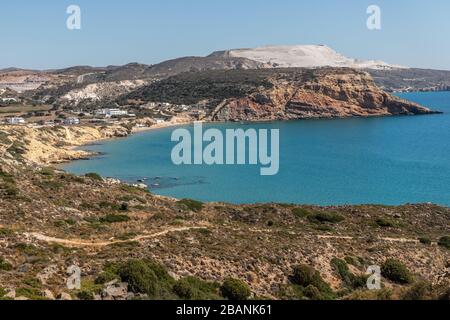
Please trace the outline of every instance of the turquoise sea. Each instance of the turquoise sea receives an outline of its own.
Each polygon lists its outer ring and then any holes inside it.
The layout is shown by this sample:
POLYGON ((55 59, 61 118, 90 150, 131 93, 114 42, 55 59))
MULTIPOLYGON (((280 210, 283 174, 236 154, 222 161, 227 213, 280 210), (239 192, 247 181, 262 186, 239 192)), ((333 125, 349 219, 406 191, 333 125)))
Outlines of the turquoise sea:
POLYGON ((445 113, 440 115, 404 117, 362 118, 331 120, 310 120, 253 124, 213 124, 206 127, 231 128, 270 128, 280 129, 280 170, 277 176, 260 176, 259 166, 174 166, 171 160, 171 151, 174 144, 170 139, 173 128, 150 131, 137 134, 125 139, 120 139, 85 147, 85 149, 101 152, 102 156, 86 161, 76 161, 63 166, 65 170, 78 174, 95 172, 107 177, 115 177, 128 182, 144 179, 154 193, 181 198, 191 198, 206 201, 221 201, 235 203, 275 202, 328 205, 353 204, 382 204, 391 205, 428 202, 450 206, 450 92, 435 92, 431 93, 412 93, 398 94, 402 97, 445 113))

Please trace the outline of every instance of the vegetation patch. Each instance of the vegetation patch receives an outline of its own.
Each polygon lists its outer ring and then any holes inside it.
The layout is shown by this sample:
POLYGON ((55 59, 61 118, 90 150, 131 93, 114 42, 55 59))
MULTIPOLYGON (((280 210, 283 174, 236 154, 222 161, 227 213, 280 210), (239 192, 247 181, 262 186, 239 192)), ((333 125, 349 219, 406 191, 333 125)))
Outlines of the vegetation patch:
POLYGON ((152 261, 146 260, 130 260, 119 266, 118 271, 118 275, 120 276, 121 280, 127 282, 131 291, 137 293, 142 293, 147 294, 150 299, 158 300, 161 299, 174 299, 174 294, 172 291, 175 281, 168 273, 164 267, 152 261))
POLYGON ((403 263, 397 260, 393 259, 387 259, 383 264, 381 268, 382 275, 387 279, 395 283, 400 284, 409 284, 413 282, 413 276, 407 268, 403 263))
POLYGON ((445 237, 441 237, 438 242, 438 245, 443 247, 447 249, 450 249, 450 236, 443 236, 445 237))
POLYGON ((181 299, 188 300, 219 300, 223 298, 219 294, 219 284, 211 282, 207 282, 200 279, 196 277, 187 277, 183 278, 176 282, 173 288, 174 293, 178 295, 181 299))
POLYGON ((312 214, 309 210, 302 208, 293 208, 292 210, 292 214, 297 218, 305 218, 311 215, 312 214))
POLYGON ((0 270, 3 271, 11 271, 13 268, 12 264, 11 264, 6 261, 1 257, 0 258, 0 270))
POLYGON ((309 221, 316 223, 337 223, 341 222, 346 219, 341 215, 337 213, 333 212, 317 212, 308 216, 309 221))
POLYGON ((432 240, 428 237, 420 237, 419 240, 420 243, 426 245, 430 245, 432 244, 432 240))
POLYGON ((11 199, 17 198, 19 194, 19 190, 17 186, 16 182, 13 176, 5 172, 0 169, 0 196, 11 199))
POLYGON ((425 281, 420 281, 416 283, 413 286, 407 290, 403 297, 404 300, 413 301, 420 301, 424 300, 431 299, 433 298, 431 292, 432 292, 432 288, 431 284, 425 281))
POLYGON ((55 172, 53 168, 49 167, 45 167, 43 168, 39 171, 39 175, 40 174, 44 176, 50 177, 54 176, 55 172))
POLYGON ((232 278, 228 278, 226 279, 225 279, 220 289, 222 296, 230 300, 234 301, 238 301, 247 300, 250 298, 251 292, 250 288, 247 285, 247 284, 240 280, 232 278))
MULTIPOLYGON (((319 300, 327 300, 334 299, 335 296, 331 288, 323 279, 318 271, 311 267, 307 265, 302 264, 294 267, 292 276, 290 277, 292 284, 299 286, 299 291, 305 295, 305 289, 309 287, 308 293, 317 292, 313 287, 315 287, 320 293, 320 297, 314 297, 314 299, 319 300)), ((311 299, 311 297, 307 297, 311 299)))
POLYGON ((6 238, 11 236, 15 233, 11 230, 6 228, 0 228, 0 238, 6 238))
POLYGON ((365 276, 357 276, 350 272, 346 261, 336 258, 331 259, 331 264, 333 268, 338 274, 343 282, 346 286, 353 289, 360 288, 364 287, 366 285, 367 281, 367 277, 365 276))
POLYGON ((99 174, 95 173, 89 173, 85 174, 85 177, 95 181, 103 181, 103 179, 99 174))
POLYGON ((130 221, 130 217, 126 215, 110 214, 100 218, 99 221, 102 223, 120 223, 130 221))
POLYGON ((195 212, 199 212, 203 209, 203 205, 204 205, 202 202, 190 199, 183 199, 177 202, 177 204, 181 207, 189 210, 195 212))
POLYGON ((22 287, 16 289, 16 296, 19 297, 23 297, 27 298, 31 300, 45 300, 45 299, 42 294, 42 285, 40 281, 38 279, 34 278, 27 278, 22 281, 22 287))
POLYGON ((398 223, 387 218, 379 218, 375 220, 375 224, 379 227, 386 228, 393 228, 398 227, 398 223))

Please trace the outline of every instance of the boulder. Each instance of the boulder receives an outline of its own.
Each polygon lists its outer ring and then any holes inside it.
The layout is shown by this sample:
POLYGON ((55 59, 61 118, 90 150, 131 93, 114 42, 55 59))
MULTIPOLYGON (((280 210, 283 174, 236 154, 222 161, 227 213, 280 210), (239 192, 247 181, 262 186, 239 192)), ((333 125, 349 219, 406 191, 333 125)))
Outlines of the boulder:
POLYGON ((65 292, 63 292, 59 294, 57 298, 57 300, 72 300, 72 299, 71 295, 65 292))
POLYGON ((105 288, 102 293, 102 298, 105 300, 126 300, 128 297, 128 284, 126 283, 120 283, 116 280, 105 285, 105 288))

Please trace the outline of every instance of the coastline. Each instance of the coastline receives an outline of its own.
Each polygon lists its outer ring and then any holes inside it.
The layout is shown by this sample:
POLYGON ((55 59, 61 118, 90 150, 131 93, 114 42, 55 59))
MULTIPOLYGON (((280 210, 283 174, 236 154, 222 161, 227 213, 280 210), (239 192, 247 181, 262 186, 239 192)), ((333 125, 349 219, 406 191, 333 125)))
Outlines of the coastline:
POLYGON ((122 139, 127 138, 136 134, 157 130, 160 130, 173 127, 188 125, 193 123, 193 121, 188 121, 184 122, 170 122, 159 124, 149 127, 134 128, 127 136, 111 137, 97 139, 84 143, 80 145, 72 146, 70 149, 76 152, 77 151, 85 152, 87 156, 76 159, 68 159, 61 162, 51 163, 54 164, 59 164, 59 165, 79 160, 88 160, 99 155, 99 153, 87 151, 88 150, 82 150, 82 148, 91 145, 97 144, 101 144, 101 143, 118 139, 122 139))
MULTIPOLYGON (((18 142, 25 150, 22 158, 36 164, 43 166, 67 163, 72 161, 81 160, 87 160, 99 155, 97 153, 81 149, 82 147, 102 142, 119 138, 125 138, 132 135, 148 131, 192 124, 195 120, 188 116, 182 115, 174 117, 169 121, 161 123, 154 123, 154 120, 147 118, 137 120, 134 127, 130 129, 127 123, 123 123, 111 124, 103 126, 87 125, 42 127, 26 126, 11 126, 1 125, 0 129, 12 137, 12 141, 18 142)), ((332 116, 314 117, 294 119, 264 119, 258 120, 250 119, 242 121, 211 121, 211 119, 200 120, 204 123, 214 123, 218 124, 231 123, 268 123, 276 121, 324 120, 332 120, 356 118, 398 117, 424 115, 435 115, 442 114, 443 112, 431 110, 427 114, 379 115, 353 116, 332 116)))

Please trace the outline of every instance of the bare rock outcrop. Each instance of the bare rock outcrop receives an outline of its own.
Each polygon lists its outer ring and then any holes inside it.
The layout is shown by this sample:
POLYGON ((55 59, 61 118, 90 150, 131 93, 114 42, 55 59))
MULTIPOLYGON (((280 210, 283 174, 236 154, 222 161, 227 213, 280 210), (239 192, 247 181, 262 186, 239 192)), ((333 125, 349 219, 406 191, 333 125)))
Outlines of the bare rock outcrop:
POLYGON ((322 69, 311 70, 310 78, 301 77, 297 79, 288 73, 280 73, 267 80, 273 85, 269 88, 262 88, 244 97, 230 98, 211 118, 217 121, 249 121, 272 120, 285 120, 317 118, 367 117, 372 116, 407 115, 429 114, 434 112, 417 104, 398 98, 383 91, 375 85, 370 75, 364 72, 350 69, 335 69, 326 68, 322 69))

